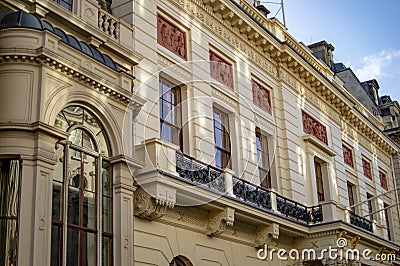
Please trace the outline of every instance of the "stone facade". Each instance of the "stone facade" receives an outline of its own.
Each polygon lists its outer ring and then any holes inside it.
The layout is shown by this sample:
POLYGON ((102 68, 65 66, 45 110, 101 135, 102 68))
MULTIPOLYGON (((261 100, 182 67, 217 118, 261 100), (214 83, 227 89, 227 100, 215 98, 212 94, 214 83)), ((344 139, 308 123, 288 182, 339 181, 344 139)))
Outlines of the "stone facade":
POLYGON ((399 250, 400 227, 398 206, 382 210, 399 202, 395 193, 382 194, 395 188, 394 163, 400 148, 383 132, 384 127, 342 84, 328 66, 315 58, 308 49, 291 37, 277 20, 267 18, 247 1, 205 0, 133 1, 116 0, 106 5, 87 0, 73 1, 69 11, 63 3, 48 0, 26 1, 7 0, 1 3, 0 30, 0 78, 3 95, 0 99, 0 142, 1 198, 12 199, 13 204, 0 214, 2 242, 7 244, 0 256, 0 264, 13 265, 263 265, 382 265, 368 260, 354 261, 311 258, 265 261, 257 257, 259 248, 268 247, 287 250, 313 248, 318 252, 330 246, 337 247, 338 239, 345 240, 346 248, 371 249, 372 254, 394 254, 399 250), (271 188, 262 187, 259 150, 267 151, 271 188), (349 205, 348 182, 354 185, 356 206, 349 205), (343 146, 352 151, 352 166, 348 165, 343 146), (371 177, 366 177, 363 160, 370 162, 371 177), (380 173, 386 173, 387 188, 381 186, 380 173), (256 130, 267 139, 262 143, 256 142, 256 130), (367 201, 367 193, 376 197, 372 202, 372 214, 367 201), (10 194, 3 183, 19 191, 10 194), (227 168, 220 169, 217 162, 226 162, 227 168))

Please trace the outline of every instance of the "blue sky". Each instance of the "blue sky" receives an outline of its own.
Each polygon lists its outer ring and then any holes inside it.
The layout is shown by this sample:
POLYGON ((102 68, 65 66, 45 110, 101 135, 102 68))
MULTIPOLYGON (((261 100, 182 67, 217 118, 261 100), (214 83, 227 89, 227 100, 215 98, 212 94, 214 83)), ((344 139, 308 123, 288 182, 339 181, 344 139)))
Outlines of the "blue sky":
MULTIPOLYGON (((295 0, 285 0, 286 25, 290 33, 299 41, 309 44, 324 40, 335 46, 334 57, 335 62, 341 62, 352 68, 361 81, 375 78, 380 86, 380 95, 390 95, 393 100, 400 100, 400 0, 295 0)), ((264 3, 271 11, 270 17, 275 15, 280 5, 264 3)), ((276 16, 282 21, 281 12, 276 16)), ((280 0, 273 0, 268 2, 280 2, 280 0)))

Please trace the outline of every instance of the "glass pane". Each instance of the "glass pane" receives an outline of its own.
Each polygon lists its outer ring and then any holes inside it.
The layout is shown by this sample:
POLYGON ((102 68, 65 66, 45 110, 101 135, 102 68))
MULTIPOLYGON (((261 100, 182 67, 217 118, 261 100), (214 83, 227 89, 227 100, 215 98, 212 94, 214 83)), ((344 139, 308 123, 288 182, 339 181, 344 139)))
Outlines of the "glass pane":
POLYGON ((91 192, 96 192, 96 164, 97 162, 95 158, 89 155, 87 155, 85 156, 84 165, 84 179, 85 185, 84 189, 91 192))
POLYGON ((82 236, 82 265, 85 266, 95 266, 96 264, 96 235, 92 233, 86 232, 81 232, 82 236))
POLYGON ((110 156, 110 152, 108 146, 109 148, 109 142, 108 144, 107 139, 104 130, 103 130, 96 135, 99 146, 98 148, 100 153, 101 152, 104 153, 105 156, 110 156))
POLYGON ((52 225, 51 244, 51 266, 59 266, 61 262, 61 257, 62 251, 61 253, 62 247, 62 227, 60 226, 52 225))
POLYGON ((68 228, 67 233, 67 265, 70 266, 78 266, 79 256, 79 246, 80 248, 79 241, 79 231, 74 229, 68 228))
POLYGON ((17 257, 17 246, 18 242, 17 227, 17 220, 14 219, 10 220, 4 219, 0 219, 0 239, 1 243, 0 254, 0 265, 16 265, 17 257))
POLYGON ((80 146, 82 146, 82 135, 83 133, 81 129, 76 129, 72 131, 70 135, 69 140, 74 144, 80 146))
POLYGON ((214 135, 215 137, 215 146, 217 146, 223 148, 223 135, 221 130, 216 128, 215 129, 214 135))
POLYGON ((68 189, 68 207, 67 220, 69 224, 79 225, 80 217, 80 192, 77 188, 69 186, 68 189))
POLYGON ((62 191, 63 187, 61 183, 57 182, 53 182, 53 186, 52 203, 52 219, 54 220, 61 221, 62 219, 62 191))
POLYGON ((55 169, 53 173, 53 179, 54 181, 63 182, 63 172, 64 152, 64 146, 60 145, 59 144, 58 148, 55 153, 56 159, 57 163, 56 161, 55 169))
POLYGON ((113 198, 103 197, 102 208, 103 228, 103 232, 112 233, 112 199, 113 198))
POLYGON ((112 170, 111 166, 108 162, 104 161, 103 162, 101 173, 102 183, 102 194, 105 196, 112 196, 112 170))
POLYGON ((102 249, 103 261, 103 266, 112 266, 112 239, 108 237, 103 237, 103 241, 102 245, 103 245, 102 249))
POLYGON ((19 198, 19 193, 18 193, 20 178, 20 162, 17 160, 0 160, 0 216, 11 216, 16 217, 18 212, 19 198))
POLYGON ((82 146, 89 149, 93 150, 97 150, 95 142, 89 133, 85 131, 83 131, 82 138, 82 146))
POLYGON ((222 168, 222 160, 221 158, 222 154, 221 156, 221 151, 217 149, 216 148, 215 161, 215 165, 220 168, 222 168))
POLYGON ((96 227, 96 202, 95 193, 87 192, 85 190, 83 201, 83 224, 82 226, 95 229, 96 227))
POLYGON ((171 127, 169 125, 162 123, 161 126, 161 139, 163 139, 164 140, 172 143, 172 134, 171 127))

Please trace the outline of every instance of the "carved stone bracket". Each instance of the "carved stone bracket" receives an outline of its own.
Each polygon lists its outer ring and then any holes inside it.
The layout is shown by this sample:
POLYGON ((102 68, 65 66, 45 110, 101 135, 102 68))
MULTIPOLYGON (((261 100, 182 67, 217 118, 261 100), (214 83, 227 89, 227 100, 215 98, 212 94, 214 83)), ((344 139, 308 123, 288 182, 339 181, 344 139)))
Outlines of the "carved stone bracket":
POLYGON ((257 226, 256 232, 255 233, 255 237, 254 244, 256 248, 263 247, 267 244, 269 244, 276 243, 279 237, 279 224, 273 223, 269 226, 257 226))
POLYGON ((143 189, 139 187, 135 193, 135 215, 142 218, 150 220, 155 220, 161 218, 165 213, 167 208, 173 208, 175 202, 169 201, 162 198, 154 197, 149 194, 143 189))
POLYGON ((210 213, 207 225, 207 235, 214 237, 215 236, 222 234, 224 231, 226 226, 233 226, 234 220, 234 214, 235 210, 232 208, 227 207, 224 211, 214 212, 210 213))

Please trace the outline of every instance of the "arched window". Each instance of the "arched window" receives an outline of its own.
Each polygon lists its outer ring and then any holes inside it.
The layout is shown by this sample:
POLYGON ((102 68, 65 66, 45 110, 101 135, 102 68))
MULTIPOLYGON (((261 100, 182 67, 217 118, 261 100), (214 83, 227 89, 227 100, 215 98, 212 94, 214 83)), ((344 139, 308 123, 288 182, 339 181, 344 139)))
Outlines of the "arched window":
POLYGON ((80 106, 71 106, 62 110, 58 115, 55 122, 56 127, 69 133, 68 139, 60 143, 56 151, 57 161, 53 177, 52 226, 52 242, 51 265, 62 265, 64 260, 69 265, 85 266, 96 265, 112 265, 112 240, 113 236, 112 227, 112 170, 108 159, 110 150, 106 134, 102 126, 89 110, 80 106), (101 255, 102 259, 101 264, 98 260, 99 256, 97 250, 102 249, 101 255))
POLYGON ((178 257, 174 257, 170 263, 169 266, 191 266, 193 265, 188 259, 183 256, 176 256, 178 257))

